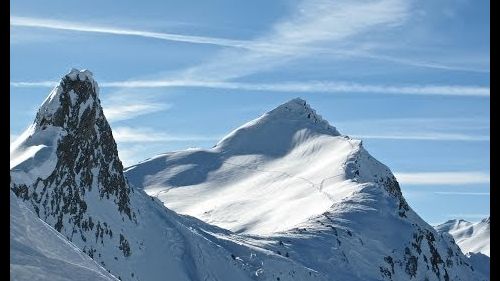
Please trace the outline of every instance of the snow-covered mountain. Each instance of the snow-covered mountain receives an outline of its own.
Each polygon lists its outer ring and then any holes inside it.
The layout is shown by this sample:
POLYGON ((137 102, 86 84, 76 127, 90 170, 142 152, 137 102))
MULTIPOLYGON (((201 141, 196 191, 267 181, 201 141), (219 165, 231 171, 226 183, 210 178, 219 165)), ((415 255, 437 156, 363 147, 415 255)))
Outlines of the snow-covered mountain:
POLYGON ((435 229, 440 233, 448 233, 452 235, 455 241, 462 251, 469 259, 471 264, 476 271, 483 274, 484 277, 489 277, 490 269, 490 216, 474 223, 461 219, 450 220, 442 224, 435 226, 435 229))
POLYGON ((117 281, 119 280, 110 274, 87 255, 51 227, 41 220, 30 210, 10 191, 10 266, 11 280, 46 280, 69 281, 85 281, 89 280, 104 281, 117 281))
POLYGON ((475 253, 481 253, 489 257, 490 255, 490 216, 474 223, 461 219, 450 220, 435 227, 438 232, 446 232, 452 235, 455 241, 465 254, 470 252, 475 253))
POLYGON ((469 262, 448 234, 439 234, 410 208, 402 195, 398 182, 389 169, 371 156, 363 147, 362 142, 342 135, 318 115, 304 100, 294 99, 236 129, 211 149, 200 149, 166 153, 140 163, 127 169, 125 173, 131 184, 158 198, 168 207, 180 213, 194 216, 206 222, 238 233, 238 239, 272 251, 311 268, 330 279, 355 280, 483 280, 472 269, 469 262))
MULTIPOLYGON (((46 257, 37 259, 40 272, 52 272, 54 263, 65 265, 52 259, 58 252, 71 257, 67 261, 75 265, 83 265, 93 272, 102 272, 101 268, 77 254, 83 252, 112 274, 102 277, 129 280, 331 280, 488 280, 486 276, 477 274, 448 233, 439 234, 415 214, 403 198, 398 183, 388 168, 369 155, 360 142, 341 135, 302 100, 295 99, 232 132, 212 149, 169 153, 151 159, 129 169, 127 173, 132 186, 125 177, 111 130, 100 105, 98 87, 89 71, 71 70, 41 105, 33 124, 11 146, 11 189, 17 200, 11 200, 11 224, 18 228, 10 233, 19 257, 33 249, 46 257), (35 225, 34 221, 44 224, 36 237, 21 225, 35 225), (60 241, 61 247, 37 242, 46 231, 50 241, 60 241), (192 216, 180 215, 165 207, 164 203, 175 210, 192 216), (15 239, 23 231, 29 239, 15 239), (163 202, 147 195, 145 191, 158 196, 163 202), (77 247, 71 255, 67 253, 73 245, 77 247), (23 215, 12 216, 20 209, 23 215)), ((31 268, 11 260, 11 274, 28 281, 31 268)))
MULTIPOLYGON (((98 95, 99 89, 90 72, 72 70, 51 93, 39 109, 35 121, 11 146, 11 189, 30 210, 115 276, 122 280, 163 280, 167 277, 172 280, 249 280, 249 276, 226 250, 211 242, 195 228, 183 224, 183 220, 141 191, 130 188, 124 176, 111 129, 103 114, 98 95)), ((12 265, 13 275, 26 276, 25 268, 12 265)), ((11 215, 11 222, 15 225, 23 224, 22 219, 11 215)), ((21 240, 15 245, 30 247, 21 240)), ((16 235, 11 231, 11 237, 16 235)))

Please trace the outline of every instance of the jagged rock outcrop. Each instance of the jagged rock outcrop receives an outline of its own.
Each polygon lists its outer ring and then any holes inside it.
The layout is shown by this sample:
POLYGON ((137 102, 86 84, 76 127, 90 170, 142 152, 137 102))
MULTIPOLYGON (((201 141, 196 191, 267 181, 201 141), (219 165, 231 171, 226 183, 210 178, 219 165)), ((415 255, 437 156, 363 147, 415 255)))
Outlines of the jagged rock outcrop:
MULTIPOLYGON (((132 192, 123 175, 123 166, 118 156, 116 143, 113 138, 112 131, 103 113, 99 98, 99 89, 90 71, 80 71, 73 69, 70 73, 64 76, 59 85, 55 87, 38 111, 34 122, 10 151, 15 164, 11 168, 11 188, 14 193, 32 207, 38 216, 61 233, 69 240, 81 247, 84 252, 104 265, 116 257, 107 249, 117 247, 129 238, 124 228, 138 226, 137 217, 137 209, 132 209, 130 196, 132 192)), ((124 253, 120 258, 126 258, 124 253)))
POLYGON ((189 227, 182 224, 176 214, 169 211, 142 191, 136 191, 128 186, 111 129, 103 113, 99 98, 99 89, 90 71, 73 70, 64 76, 41 106, 34 122, 11 146, 11 190, 39 217, 51 226, 112 274, 122 280, 163 280, 168 277, 174 280, 193 280, 212 277, 219 280, 246 280, 247 275, 234 265, 228 264, 231 259, 225 250, 219 250, 216 244, 206 243, 202 235, 190 231, 189 227), (206 267, 205 256, 212 256, 215 262, 227 266, 223 269, 206 267))

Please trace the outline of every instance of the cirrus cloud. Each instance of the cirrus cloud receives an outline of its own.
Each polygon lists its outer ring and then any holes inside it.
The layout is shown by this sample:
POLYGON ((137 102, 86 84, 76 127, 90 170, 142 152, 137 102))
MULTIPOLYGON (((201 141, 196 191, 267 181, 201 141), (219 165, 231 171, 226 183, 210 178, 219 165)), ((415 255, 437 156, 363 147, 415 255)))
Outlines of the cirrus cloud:
POLYGON ((481 171, 455 171, 453 172, 404 172, 394 173, 399 183, 406 185, 453 185, 476 184, 490 184, 490 177, 489 173, 481 171))

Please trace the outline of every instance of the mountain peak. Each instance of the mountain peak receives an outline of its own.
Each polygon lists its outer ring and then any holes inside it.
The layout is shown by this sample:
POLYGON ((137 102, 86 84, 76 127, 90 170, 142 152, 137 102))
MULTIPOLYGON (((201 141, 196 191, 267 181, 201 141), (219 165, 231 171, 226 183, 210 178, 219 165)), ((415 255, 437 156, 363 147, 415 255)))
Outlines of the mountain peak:
POLYGON ((294 105, 303 106, 308 106, 306 100, 303 99, 299 97, 291 99, 287 102, 283 103, 282 106, 288 105, 289 106, 296 106, 294 105))
POLYGON ((73 68, 70 72, 63 76, 59 84, 55 87, 44 101, 37 113, 35 124, 37 128, 44 128, 48 125, 59 127, 65 127, 70 123, 79 124, 83 114, 93 113, 94 114, 102 114, 102 110, 94 110, 89 113, 88 109, 96 108, 100 109, 100 103, 98 97, 99 87, 93 78, 93 74, 88 70, 79 70, 73 68))
POLYGON ((336 135, 340 135, 340 133, 317 113, 307 102, 307 101, 301 98, 295 98, 284 103, 272 110, 267 113, 266 114, 275 118, 292 119, 302 119, 315 124, 319 127, 327 130, 336 135))
POLYGON ((340 136, 340 133, 309 106, 304 99, 296 98, 280 105, 272 110, 234 130, 220 141, 215 147, 220 150, 236 153, 249 154, 264 154, 270 156, 274 156, 286 154, 291 149, 297 145, 308 140, 308 139, 326 135, 331 136, 340 136))
MULTIPOLYGON (((55 187, 49 191, 52 196, 59 198, 64 194, 58 189, 75 189, 72 194, 85 193, 84 188, 92 189, 97 187, 101 197, 105 195, 115 197, 120 212, 125 213, 130 220, 132 214, 128 202, 128 194, 130 190, 123 175, 123 166, 118 157, 117 147, 112 135, 112 131, 104 115, 98 96, 98 87, 90 71, 72 69, 51 92, 38 110, 34 123, 21 136, 11 150, 11 176, 17 184, 29 185, 34 184, 41 184, 55 187), (60 186, 62 180, 76 179, 70 187, 69 183, 60 186)), ((64 212, 68 210, 47 210, 48 213, 64 212)), ((77 199, 68 204, 76 204, 77 199)), ((28 189, 21 186, 23 192, 28 189)), ((19 187, 15 192, 19 193, 19 187)))
POLYGON ((86 69, 81 70, 74 68, 72 68, 69 73, 68 72, 65 76, 74 81, 79 80, 83 81, 88 80, 92 80, 93 82, 93 73, 90 71, 86 69))

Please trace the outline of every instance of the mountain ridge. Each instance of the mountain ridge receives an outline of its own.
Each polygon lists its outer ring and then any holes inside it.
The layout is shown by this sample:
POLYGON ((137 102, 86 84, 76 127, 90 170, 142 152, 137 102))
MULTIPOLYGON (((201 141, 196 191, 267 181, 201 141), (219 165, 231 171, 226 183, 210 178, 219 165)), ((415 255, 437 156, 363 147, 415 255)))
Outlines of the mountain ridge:
POLYGON ((348 276, 354 272, 355 280, 385 279, 390 280, 405 280, 415 278, 419 280, 466 280, 472 276, 472 269, 458 247, 450 236, 438 234, 409 207, 394 176, 388 168, 370 155, 364 148, 361 141, 344 136, 327 123, 319 125, 306 116, 309 106, 302 99, 293 99, 232 131, 212 149, 201 149, 164 153, 126 169, 125 174, 133 186, 144 189, 149 195, 159 198, 167 207, 182 214, 193 216, 203 221, 232 231, 256 244, 261 244, 263 239, 278 239, 281 246, 271 247, 278 253, 299 260, 308 267, 333 275, 348 276), (332 268, 326 260, 334 260, 345 269, 332 268))
POLYGON ((160 280, 167 275, 176 280, 195 280, 197 275, 215 276, 219 279, 228 280, 236 278, 245 280, 245 274, 235 265, 230 265, 230 256, 216 250, 212 244, 203 244, 197 248, 192 247, 205 239, 202 235, 192 235, 186 232, 187 226, 178 223, 177 215, 167 211, 144 193, 130 188, 123 174, 123 169, 112 133, 103 113, 98 96, 98 86, 87 71, 73 70, 62 79, 42 105, 33 123, 16 143, 11 152, 13 164, 11 170, 11 190, 35 214, 118 278, 126 280, 160 280), (212 256, 214 260, 227 265, 225 269, 209 269, 200 264, 204 256, 212 256), (39 166, 44 167, 44 172, 40 172, 39 166))
POLYGON ((489 257, 490 255, 490 216, 474 223, 461 219, 456 219, 450 220, 435 227, 438 232, 446 232, 453 236, 456 242, 464 254, 468 254, 469 252, 476 253, 481 253, 489 257))
MULTIPOLYGON (((377 182, 399 202, 398 210, 400 216, 405 216, 408 205, 402 194, 396 179, 389 168, 372 157, 364 148, 361 141, 340 134, 336 129, 323 119, 302 99, 295 98, 278 106, 254 120, 248 122, 229 133, 212 149, 194 149, 163 154, 127 168, 125 172, 130 182, 135 186, 140 188, 145 184, 139 181, 147 177, 151 187, 149 194, 156 196, 158 192, 168 195, 179 191, 177 187, 202 185, 212 173, 215 181, 216 174, 225 168, 235 175, 237 168, 255 172, 256 178, 267 177, 272 182, 276 177, 306 186, 305 190, 299 187, 298 193, 313 192, 327 200, 317 199, 326 204, 324 210, 339 198, 329 192, 334 188, 331 183, 336 180, 348 182, 377 182), (164 161, 172 161, 174 166, 157 180, 154 175, 164 161), (320 171, 303 169, 302 161, 316 161, 320 171), (368 163, 370 171, 360 166, 360 160, 368 163), (289 166, 295 170, 282 170, 282 166, 289 166), (163 192, 157 188, 163 184, 167 187, 163 192), (183 171, 167 174, 175 170, 182 166, 183 171), (314 118, 309 115, 314 112, 314 118), (190 175, 183 178, 183 174, 190 175), (333 170, 323 172, 327 169, 333 170)), ((217 226, 240 232, 242 230, 221 224, 217 226)), ((237 174, 239 181, 244 180, 246 174, 237 174)), ((226 174, 221 174, 220 178, 228 178, 226 174)), ((318 211, 312 215, 320 215, 322 211, 318 211)), ((180 212, 196 216, 195 213, 180 212)), ((176 206, 168 205, 176 210, 176 206)))
POLYGON ((177 280, 329 280, 336 278, 343 280, 487 280, 476 274, 450 235, 438 233, 418 216, 406 203, 396 180, 388 168, 370 155, 362 146, 361 142, 341 135, 299 100, 293 101, 272 114, 237 132, 213 150, 194 150, 165 154, 127 170, 125 177, 111 129, 103 113, 98 94, 99 89, 90 72, 72 70, 51 93, 38 112, 34 122, 11 149, 11 190, 26 207, 120 280, 162 280, 166 277, 177 280), (144 191, 177 197, 175 203, 194 208, 181 215, 164 206, 164 196, 150 197, 144 191))

